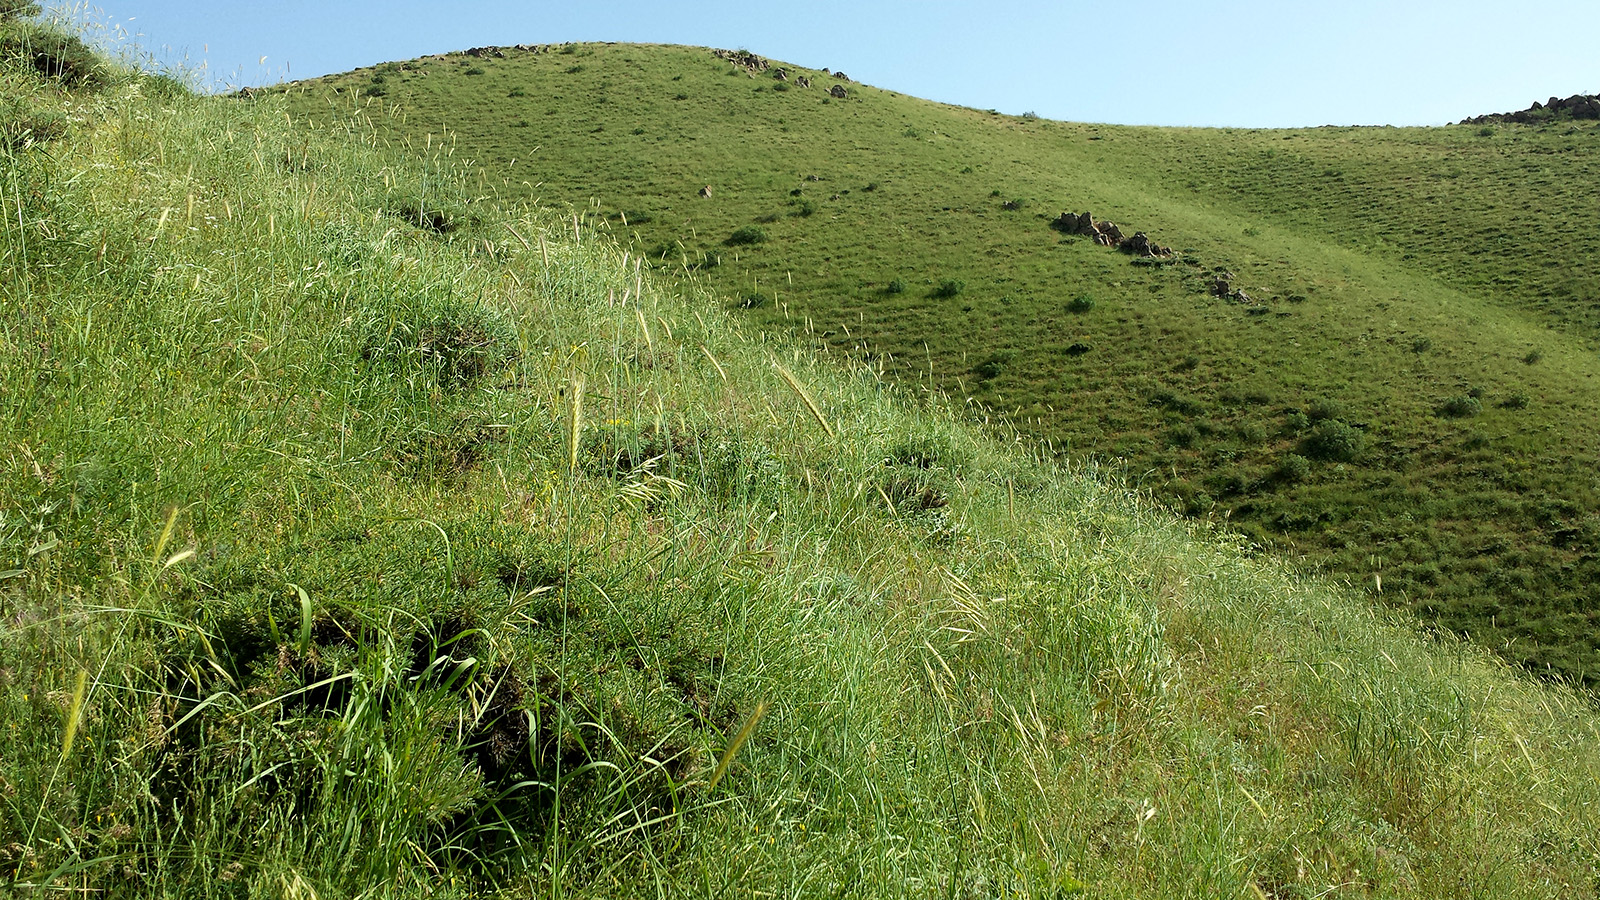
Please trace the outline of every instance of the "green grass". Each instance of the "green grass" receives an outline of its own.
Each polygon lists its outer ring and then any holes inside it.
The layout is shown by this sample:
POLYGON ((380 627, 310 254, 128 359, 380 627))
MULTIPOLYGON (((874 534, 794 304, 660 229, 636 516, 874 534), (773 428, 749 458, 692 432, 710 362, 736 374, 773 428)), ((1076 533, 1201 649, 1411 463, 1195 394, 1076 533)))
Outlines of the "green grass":
POLYGON ((0 886, 23 896, 74 891, 122 897, 718 896, 1583 897, 1600 880, 1600 721, 1588 696, 1525 679, 1473 644, 1419 635, 1349 592, 1241 551, 1225 533, 1176 519, 1091 467, 1040 459, 1017 434, 987 435, 876 375, 747 327, 724 298, 646 270, 596 222, 489 201, 438 140, 396 165, 362 121, 311 130, 290 124, 282 100, 195 98, 111 67, 100 87, 67 87, 30 67, 0 62, 0 94, 71 123, 53 140, 0 147, 0 154, 0 557, 0 886))
POLYGON ((1599 672, 1600 484, 1596 478, 1600 310, 1600 210, 1589 200, 1600 143, 1595 125, 1507 126, 1486 139, 1474 128, 1252 130, 1138 128, 1065 123, 943 106, 856 84, 844 101, 826 96, 831 80, 798 66, 815 86, 772 93, 772 82, 696 48, 583 44, 480 61, 485 76, 461 78, 467 58, 452 55, 384 65, 386 97, 364 96, 369 70, 288 87, 289 107, 309 123, 360 111, 396 143, 421 149, 447 134, 456 159, 476 165, 481 194, 570 205, 666 272, 745 302, 751 324, 866 363, 905 388, 947 394, 982 420, 1007 419, 1066 459, 1098 459, 1195 518, 1228 523, 1256 543, 1357 584, 1443 630, 1464 633, 1531 669, 1591 683, 1599 672), (1181 251, 1174 261, 1147 265, 1047 227, 1063 209, 1091 212, 1181 251), (1351 452, 1320 453, 1307 412, 1320 403, 1337 403, 1351 452), (1207 288, 1221 272, 1251 300, 1218 298, 1207 288), (1482 410, 1469 418, 1447 414, 1472 391, 1482 410), (1289 455, 1310 461, 1294 478, 1276 477, 1289 455))

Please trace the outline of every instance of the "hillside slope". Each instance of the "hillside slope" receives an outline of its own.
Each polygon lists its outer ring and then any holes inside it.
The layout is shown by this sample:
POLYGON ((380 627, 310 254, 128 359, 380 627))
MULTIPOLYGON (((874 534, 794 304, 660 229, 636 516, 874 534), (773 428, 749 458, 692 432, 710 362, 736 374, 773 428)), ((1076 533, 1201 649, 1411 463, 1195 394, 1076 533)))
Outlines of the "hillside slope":
POLYGON ((362 110, 382 134, 416 149, 444 139, 455 158, 479 166, 483 195, 558 200, 625 239, 662 269, 693 276, 748 308, 752 320, 868 361, 903 385, 925 385, 1003 415, 1068 457, 1104 459, 1193 515, 1228 521, 1259 542, 1323 567, 1533 668, 1589 681, 1600 671, 1600 475, 1600 389, 1596 315, 1600 213, 1588 197, 1600 140, 1594 124, 1478 129, 1173 130, 1060 123, 933 104, 792 66, 694 48, 624 45, 565 45, 459 54, 393 64, 287 88, 291 109, 312 123, 362 110), (1173 259, 1134 259, 1048 227, 1062 210, 1089 211, 1180 250, 1173 259), (1210 289, 1225 275, 1227 297, 1210 289))
POLYGON ((1470 644, 1422 638, 1337 587, 1296 577, 1082 469, 1068 470, 915 404, 865 368, 845 368, 744 328, 709 296, 656 276, 605 235, 535 209, 468 202, 472 184, 437 146, 413 166, 387 163, 362 125, 312 133, 291 125, 282 104, 192 97, 169 80, 106 69, 90 84, 43 76, 32 52, 0 55, 0 268, 0 881, 7 893, 79 892, 121 897, 636 896, 1590 897, 1600 877, 1600 718, 1584 696, 1524 679, 1470 644))

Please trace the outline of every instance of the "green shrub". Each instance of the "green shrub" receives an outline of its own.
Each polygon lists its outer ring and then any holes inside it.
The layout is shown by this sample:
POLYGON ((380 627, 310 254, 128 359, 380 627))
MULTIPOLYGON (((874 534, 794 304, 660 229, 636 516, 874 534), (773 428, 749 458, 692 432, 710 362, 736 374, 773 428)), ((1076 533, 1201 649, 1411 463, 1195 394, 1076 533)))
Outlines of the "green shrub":
POLYGON ((736 230, 726 239, 725 243, 730 246, 756 245, 764 242, 768 239, 765 231, 756 225, 747 225, 736 230))
POLYGON ((1307 417, 1313 423, 1333 419, 1344 419, 1344 408, 1336 401, 1324 398, 1313 401, 1306 410, 1307 417))
POLYGON ((385 308, 367 310, 357 315, 354 323, 358 355, 374 371, 388 371, 403 375, 418 371, 433 371, 440 385, 447 388, 467 388, 493 370, 519 355, 516 328, 504 314, 473 302, 419 296, 403 299, 385 308))
POLYGON ((1481 413, 1482 404, 1479 398, 1468 395, 1447 398, 1438 408, 1439 415, 1448 418, 1467 418, 1476 416, 1481 413))
POLYGON ((1522 363, 1529 365, 1533 365, 1542 360, 1542 352, 1537 349, 1533 349, 1522 357, 1522 363))
POLYGON ((999 376, 1016 356, 1015 351, 1007 349, 994 352, 976 365, 973 371, 980 380, 987 381, 999 376))
POLYGON ((885 288, 885 292, 892 295, 904 293, 907 288, 906 282, 901 279, 897 278, 890 281, 885 288))
POLYGON ((803 217, 808 217, 814 214, 816 207, 812 200, 801 198, 794 201, 795 211, 795 215, 803 217))
POLYGON ((1337 419, 1324 419, 1314 424, 1310 432, 1300 443, 1301 453, 1309 458, 1330 461, 1346 462, 1354 460, 1364 450, 1366 439, 1363 432, 1337 419))
POLYGON ((942 299, 955 297, 964 291, 965 285, 963 281, 956 279, 946 279, 941 281, 932 293, 933 297, 942 299))
POLYGON ((1411 348, 1412 352, 1420 354, 1429 351, 1432 346, 1432 342, 1430 338, 1425 336, 1414 337, 1411 343, 1411 348))
POLYGON ((513 98, 527 97, 527 91, 521 86, 511 88, 508 93, 508 97, 513 98))
POLYGON ((1306 457, 1295 453, 1287 453, 1281 459, 1278 465, 1272 472, 1272 480, 1281 484, 1291 484, 1303 481, 1310 475, 1310 462, 1306 457))
POLYGON ((474 66, 466 69, 464 74, 470 76, 480 76, 485 74, 485 70, 483 68, 474 66))
POLYGON ((770 299, 764 294, 752 291, 744 293, 740 298, 739 307, 746 309, 754 309, 763 308, 769 305, 770 299))
POLYGON ((1093 298, 1087 295, 1080 295, 1069 302, 1067 308, 1069 312, 1078 313, 1085 313, 1091 311, 1095 306, 1095 302, 1093 298))
POLYGON ((1525 409, 1529 404, 1529 398, 1527 394, 1520 392, 1514 392, 1507 397, 1499 404, 1502 408, 1511 409, 1525 409))

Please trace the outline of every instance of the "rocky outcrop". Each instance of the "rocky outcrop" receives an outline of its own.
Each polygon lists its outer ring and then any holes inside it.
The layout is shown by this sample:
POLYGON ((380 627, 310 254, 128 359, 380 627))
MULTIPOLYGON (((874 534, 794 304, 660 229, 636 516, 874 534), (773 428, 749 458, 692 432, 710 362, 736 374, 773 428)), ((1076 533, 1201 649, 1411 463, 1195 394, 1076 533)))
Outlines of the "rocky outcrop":
POLYGON ((710 185, 706 185, 699 190, 698 195, 703 198, 708 198, 712 197, 713 191, 712 187, 710 185))
POLYGON ((1052 227, 1067 234, 1090 237, 1096 244, 1115 248, 1144 258, 1165 257, 1172 255, 1171 249, 1151 241, 1144 232, 1136 232, 1132 237, 1125 237, 1117 225, 1108 221, 1095 221, 1089 211, 1078 214, 1065 212, 1052 222, 1052 227))
POLYGON ((811 85, 811 80, 806 76, 802 75, 796 77, 795 82, 796 85, 801 88, 809 88, 811 85))
POLYGON ((713 55, 744 69, 753 74, 768 71, 771 63, 766 59, 746 50, 738 50, 734 51, 718 49, 712 51, 713 55))
POLYGON ((1578 94, 1565 98, 1551 97, 1544 103, 1536 101, 1527 109, 1514 112, 1482 115, 1462 120, 1459 124, 1479 125, 1504 123, 1535 124, 1562 119, 1589 120, 1600 120, 1600 95, 1586 95, 1578 94))
POLYGON ((843 99, 848 96, 848 90, 841 84, 835 84, 830 88, 829 93, 832 98, 843 99))

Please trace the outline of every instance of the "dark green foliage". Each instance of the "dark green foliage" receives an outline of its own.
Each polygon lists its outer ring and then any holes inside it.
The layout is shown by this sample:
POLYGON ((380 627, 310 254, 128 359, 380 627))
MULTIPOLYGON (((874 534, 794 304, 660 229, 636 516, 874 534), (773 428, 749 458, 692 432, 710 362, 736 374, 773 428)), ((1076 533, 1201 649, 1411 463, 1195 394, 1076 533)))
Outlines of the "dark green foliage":
POLYGON ((943 279, 931 293, 932 297, 940 299, 952 298, 959 295, 964 291, 966 286, 964 281, 957 279, 943 279))
POLYGON ((1518 410, 1527 408, 1529 404, 1529 398, 1527 394, 1522 392, 1514 392, 1501 401, 1499 405, 1504 408, 1509 409, 1518 410))
POLYGON ((1311 464, 1306 457, 1293 453, 1287 453, 1280 459, 1279 463, 1272 473, 1273 480, 1283 484, 1294 484, 1305 480, 1310 476, 1311 464))
POLYGON ((1482 410, 1482 404, 1479 398, 1469 395, 1450 397, 1440 404, 1437 411, 1439 415, 1448 418, 1467 418, 1479 415, 1482 410))
POLYGON ((801 198, 794 201, 794 213, 798 216, 805 217, 813 215, 816 210, 815 204, 809 199, 801 198))
POLYGON ((485 70, 483 68, 474 66, 465 70, 464 74, 470 76, 480 76, 485 74, 485 70))
POLYGON ((974 367, 973 372, 979 379, 987 381, 998 377, 1015 358, 1017 353, 1013 350, 1007 349, 991 353, 974 367))
POLYGON ((1306 457, 1325 461, 1348 462, 1357 458, 1365 448, 1367 437, 1358 429, 1337 419, 1324 419, 1313 424, 1310 432, 1300 443, 1301 451, 1306 457))
POLYGON ((1420 354, 1429 351, 1432 347, 1432 341, 1429 337, 1423 336, 1419 336, 1412 339, 1411 346, 1412 352, 1420 354))
POLYGON ((741 297, 738 305, 744 309, 751 310, 764 308, 768 306, 770 302, 770 298, 763 293, 751 291, 752 292, 745 292, 741 297))
POLYGON ((460 229, 478 224, 478 218, 464 201, 448 196, 436 196, 412 195, 392 199, 385 208, 389 214, 414 226, 441 235, 448 235, 460 229))
POLYGON ((907 288, 906 282, 901 279, 897 278, 890 281, 885 287, 885 293, 893 295, 904 293, 907 288))
POLYGON ((77 36, 48 28, 25 26, 0 38, 0 59, 23 62, 32 66, 41 75, 58 80, 69 87, 102 85, 107 79, 105 66, 98 56, 77 36))
POLYGON ((1527 352, 1522 358, 1523 363, 1529 365, 1533 365, 1542 360, 1543 356, 1542 352, 1536 349, 1527 352))
POLYGON ((366 312, 357 317, 355 324, 357 352, 361 360, 383 371, 404 376, 417 372, 431 372, 441 387, 466 388, 519 355, 515 327, 504 315, 475 302, 419 296, 389 306, 386 310, 366 312))
POLYGON ((1313 401, 1308 407, 1306 411, 1307 418, 1313 423, 1331 419, 1344 419, 1344 408, 1336 401, 1324 398, 1313 401))
POLYGON ((728 246, 744 246, 760 244, 767 240, 767 233, 757 225, 745 225, 732 232, 725 242, 728 246))
POLYGON ((1067 306, 1067 311, 1075 313, 1085 313, 1091 311, 1095 306, 1095 301, 1090 295, 1079 295, 1069 302, 1067 306))

